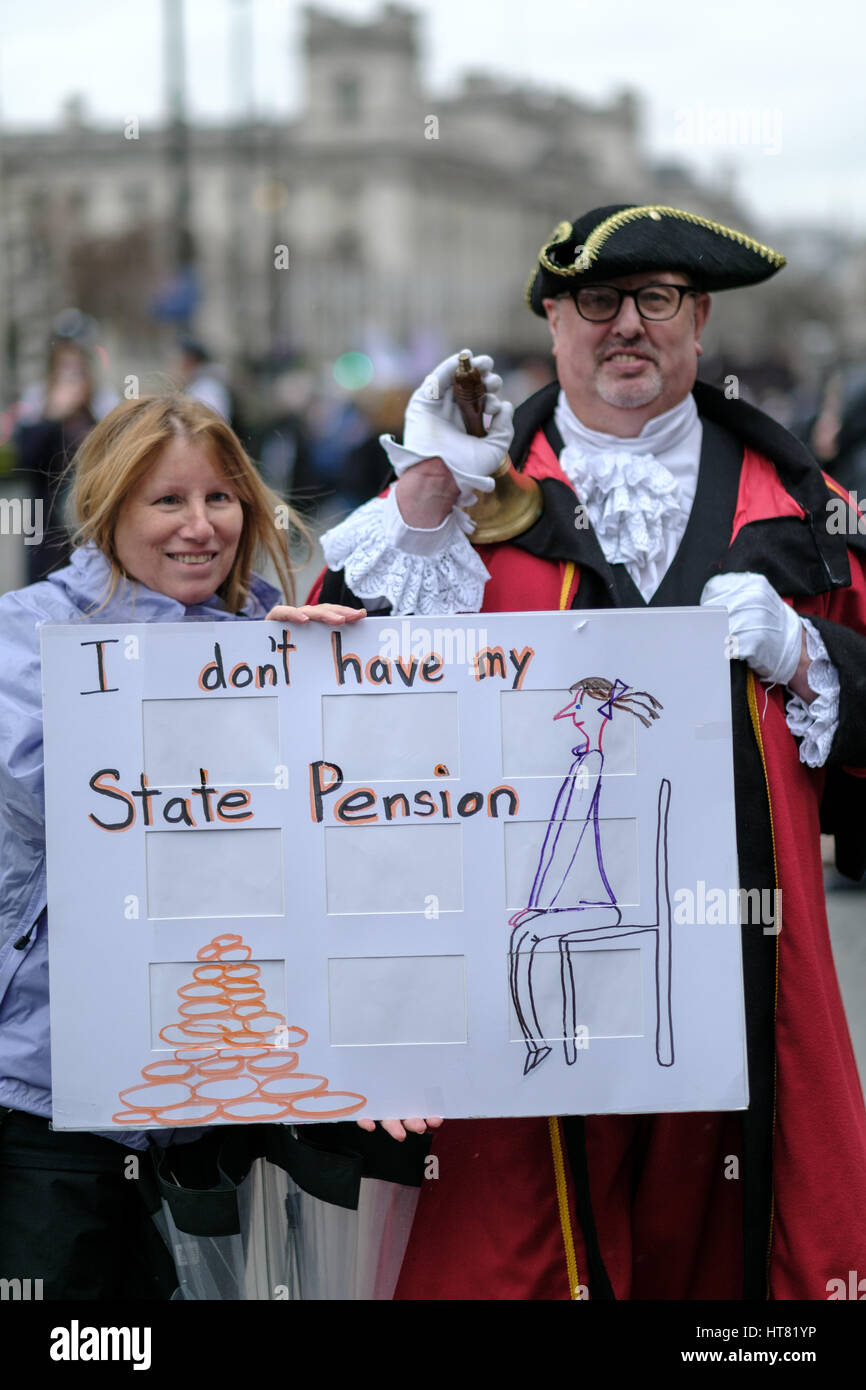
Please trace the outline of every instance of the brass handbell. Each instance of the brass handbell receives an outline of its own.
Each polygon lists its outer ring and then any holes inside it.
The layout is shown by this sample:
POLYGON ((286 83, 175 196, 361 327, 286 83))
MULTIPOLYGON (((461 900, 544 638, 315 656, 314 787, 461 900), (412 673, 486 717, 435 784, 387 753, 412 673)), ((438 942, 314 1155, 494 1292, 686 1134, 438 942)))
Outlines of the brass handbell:
POLYGON ((470 538, 472 544, 484 544, 508 540, 525 532, 540 518, 543 508, 543 496, 537 481, 517 472, 510 457, 508 454, 493 475, 495 487, 492 492, 480 494, 476 503, 464 510, 475 524, 475 529, 470 538))
MULTIPOLYGON (((476 527, 470 539, 473 544, 485 544, 509 540, 529 529, 539 518, 543 509, 543 496, 537 481, 518 472, 507 454, 493 475, 495 486, 492 492, 480 494, 475 504, 465 509, 476 527)), ((453 380, 454 395, 468 434, 481 438, 486 434, 482 418, 482 403, 485 392, 481 373, 471 365, 471 355, 461 351, 453 380)))

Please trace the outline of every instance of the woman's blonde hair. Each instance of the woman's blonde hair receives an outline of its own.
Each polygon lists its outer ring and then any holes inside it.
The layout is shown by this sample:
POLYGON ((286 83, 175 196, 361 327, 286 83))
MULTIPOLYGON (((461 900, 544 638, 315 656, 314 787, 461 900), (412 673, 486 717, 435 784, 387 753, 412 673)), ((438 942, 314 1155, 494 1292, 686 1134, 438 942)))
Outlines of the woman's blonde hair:
POLYGON ((177 438, 187 439, 206 448, 235 491, 243 509, 243 526, 232 568, 217 592, 231 612, 238 613, 247 601, 254 557, 268 555, 273 564, 287 602, 295 600, 290 548, 293 531, 301 533, 309 545, 311 540, 299 517, 262 480, 236 434, 220 416, 199 401, 180 394, 147 395, 121 403, 98 423, 79 449, 73 463, 72 499, 78 526, 73 539, 78 546, 93 542, 111 563, 111 578, 103 605, 111 599, 124 575, 114 550, 114 535, 121 509, 167 445, 177 438))

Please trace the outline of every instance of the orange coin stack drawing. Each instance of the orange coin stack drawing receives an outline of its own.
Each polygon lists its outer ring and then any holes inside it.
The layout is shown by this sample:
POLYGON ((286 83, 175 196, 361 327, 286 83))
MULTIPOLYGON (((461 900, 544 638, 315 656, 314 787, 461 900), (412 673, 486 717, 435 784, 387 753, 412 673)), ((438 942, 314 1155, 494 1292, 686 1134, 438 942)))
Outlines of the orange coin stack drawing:
POLYGON ((220 934, 198 951, 192 979, 178 989, 180 1020, 158 1031, 164 1043, 179 1044, 171 1057, 149 1063, 141 1069, 142 1082, 118 1093, 125 1108, 112 1116, 115 1123, 130 1127, 158 1124, 172 1126, 199 1125, 222 1121, 233 1123, 333 1119, 351 1115, 364 1107, 367 1098, 357 1093, 330 1091, 327 1077, 298 1071, 299 1050, 308 1040, 308 1031, 266 1008, 260 965, 250 961, 251 951, 238 934, 220 934))

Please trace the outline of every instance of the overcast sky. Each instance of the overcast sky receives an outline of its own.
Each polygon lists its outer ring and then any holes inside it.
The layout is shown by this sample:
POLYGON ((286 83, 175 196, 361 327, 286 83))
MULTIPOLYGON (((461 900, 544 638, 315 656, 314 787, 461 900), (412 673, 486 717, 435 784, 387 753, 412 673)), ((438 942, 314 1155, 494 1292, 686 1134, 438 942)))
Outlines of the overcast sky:
MULTIPOLYGON (((480 69, 518 81, 548 86, 584 99, 605 100, 627 86, 644 99, 645 140, 652 155, 678 159, 709 175, 728 163, 741 197, 762 223, 821 222, 866 235, 866 11, 859 0, 641 0, 545 0, 420 0, 414 7, 423 14, 425 84, 433 94, 452 91, 466 69, 480 69), (750 117, 745 133, 737 124, 737 111, 750 117)), ((5 123, 21 127, 53 125, 64 97, 78 91, 98 121, 158 121, 162 114, 161 32, 162 0, 0 0, 0 105, 5 123)), ((258 112, 276 116, 294 113, 302 100, 297 43, 304 9, 299 0, 186 0, 188 86, 192 115, 215 121, 237 109, 238 96, 231 69, 233 15, 246 4, 253 14, 253 87, 258 112)), ((365 18, 381 8, 367 0, 332 0, 319 7, 350 18, 365 18)))

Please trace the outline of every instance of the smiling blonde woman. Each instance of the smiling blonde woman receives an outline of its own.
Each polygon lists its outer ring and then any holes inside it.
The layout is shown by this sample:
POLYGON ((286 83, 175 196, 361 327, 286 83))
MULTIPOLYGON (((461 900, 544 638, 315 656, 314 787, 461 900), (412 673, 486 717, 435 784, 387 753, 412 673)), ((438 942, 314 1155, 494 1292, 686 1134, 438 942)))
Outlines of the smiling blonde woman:
MULTIPOLYGON (((174 395, 123 402, 94 428, 75 460, 73 491, 79 527, 70 564, 42 581, 0 598, 0 1154, 0 1278, 39 1275, 45 1298, 170 1298, 179 1281, 140 1195, 143 1183, 126 1181, 128 1152, 149 1149, 144 1132, 115 1132, 111 1137, 50 1129, 51 1099, 41 680, 38 627, 41 623, 231 621, 273 618, 339 624, 363 617, 363 612, 333 604, 292 607, 293 585, 285 505, 263 484, 236 436, 220 417, 197 401, 174 395), (270 558, 283 592, 253 570, 256 556, 270 558)), ((159 1144, 171 1143, 171 1130, 155 1132, 159 1144)), ((295 533, 304 530, 291 513, 295 533)))

